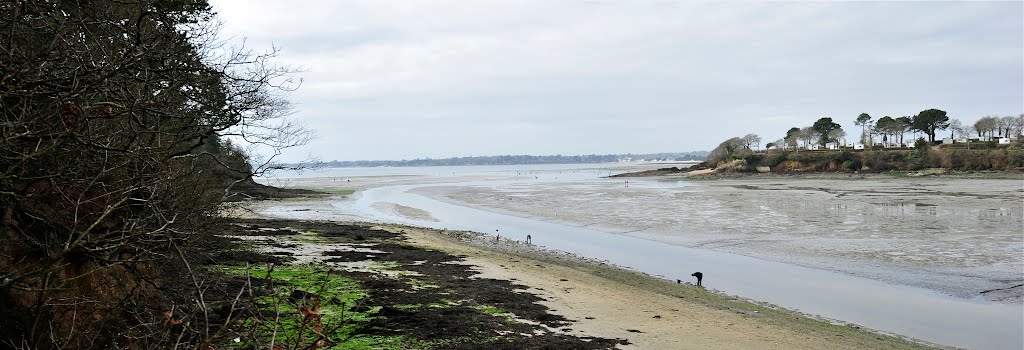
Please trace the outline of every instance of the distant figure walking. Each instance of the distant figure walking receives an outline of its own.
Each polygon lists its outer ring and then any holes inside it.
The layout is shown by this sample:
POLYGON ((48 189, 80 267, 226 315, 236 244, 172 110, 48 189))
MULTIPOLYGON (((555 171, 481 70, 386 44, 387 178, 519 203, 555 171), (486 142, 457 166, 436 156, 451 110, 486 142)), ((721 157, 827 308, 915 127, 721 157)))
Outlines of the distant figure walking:
POLYGON ((531 235, 528 234, 526 237, 527 244, 532 244, 532 239, 531 235))
POLYGON ((499 242, 500 240, 500 235, 499 230, 496 229, 496 242, 499 242))
POLYGON ((696 272, 691 275, 697 278, 697 286, 702 286, 702 280, 703 274, 700 272, 696 272))

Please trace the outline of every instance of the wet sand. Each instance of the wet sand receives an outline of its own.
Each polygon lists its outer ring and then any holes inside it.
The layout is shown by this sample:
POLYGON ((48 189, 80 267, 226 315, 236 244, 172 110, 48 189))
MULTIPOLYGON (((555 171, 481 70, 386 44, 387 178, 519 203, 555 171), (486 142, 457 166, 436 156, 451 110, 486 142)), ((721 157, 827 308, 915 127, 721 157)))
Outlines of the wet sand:
POLYGON ((552 312, 576 321, 571 327, 576 334, 627 339, 633 344, 619 347, 625 349, 877 349, 925 347, 879 336, 851 327, 807 318, 788 311, 764 307, 742 300, 702 290, 688 283, 681 285, 576 257, 539 251, 523 242, 506 240, 504 244, 491 244, 489 238, 460 235, 449 235, 428 229, 402 228, 415 244, 465 256, 481 273, 480 277, 510 280, 531 287, 525 291, 541 296, 552 312))
MULTIPOLYGON (((628 188, 622 179, 601 179, 594 175, 578 176, 562 171, 515 174, 511 176, 489 174, 468 176, 403 176, 355 178, 341 187, 366 189, 354 197, 378 208, 318 204, 313 210, 289 203, 293 208, 269 208, 269 212, 293 217, 314 218, 364 218, 367 210, 386 211, 387 217, 406 219, 427 226, 438 223, 436 202, 382 200, 360 197, 387 186, 409 185, 411 192, 452 204, 536 220, 600 230, 678 246, 740 254, 763 259, 840 272, 892 284, 925 288, 958 298, 989 300, 1020 306, 1024 248, 1021 242, 1021 182, 1017 180, 872 177, 868 179, 844 179, 764 178, 705 181, 681 181, 677 179, 629 179, 628 188), (411 210, 407 208, 430 208, 430 212, 411 210)), ((296 180, 303 187, 331 186, 334 178, 296 180)), ((1020 340, 998 338, 985 348, 1002 348, 997 344, 1012 344, 1020 340)), ((938 318, 958 318, 953 313, 938 318)))
MULTIPOLYGON (((435 250, 464 257, 460 263, 479 273, 472 279, 498 291, 510 282, 523 288, 515 292, 529 295, 518 299, 537 300, 543 307, 538 310, 557 316, 540 318, 548 320, 568 320, 566 324, 550 329, 539 327, 537 336, 563 335, 585 339, 622 339, 627 341, 615 347, 621 349, 924 349, 928 346, 870 332, 853 326, 809 318, 789 311, 762 305, 698 288, 688 283, 676 284, 605 264, 511 240, 496 241, 486 235, 467 232, 443 231, 403 226, 352 223, 348 230, 366 235, 368 240, 356 245, 315 239, 315 231, 333 224, 276 222, 284 231, 293 230, 290 236, 237 236, 258 243, 256 247, 267 252, 296 259, 292 264, 318 264, 359 274, 384 273, 383 279, 426 276, 401 269, 423 264, 421 255, 404 249, 406 260, 396 260, 395 254, 379 250, 395 250, 394 244, 368 238, 374 230, 390 231, 404 237, 408 242, 425 250, 422 255, 428 257, 435 250), (356 261, 368 257, 397 263, 398 269, 380 271, 369 261, 356 261), (338 260, 347 251, 356 251, 348 258, 338 260)), ((417 334, 433 332, 428 321, 405 331, 417 334)), ((371 292, 371 299, 391 300, 387 290, 371 292)), ((232 215, 254 218, 259 214, 242 210, 232 215)), ((256 209, 274 207, 273 203, 258 203, 256 209)), ((253 221, 245 224, 249 228, 268 224, 253 221)), ((538 309, 519 304, 518 308, 538 309)), ((427 294, 430 288, 417 290, 427 294)))
POLYGON ((776 179, 689 181, 648 178, 631 180, 627 188, 622 182, 573 184, 528 184, 505 186, 424 187, 415 192, 449 202, 531 218, 593 228, 681 246, 722 251, 815 268, 821 268, 897 284, 927 288, 961 298, 984 298, 999 302, 1020 304, 1024 295, 1024 229, 1023 183, 1017 180, 928 178, 924 179, 891 178, 858 180, 818 179, 776 179))

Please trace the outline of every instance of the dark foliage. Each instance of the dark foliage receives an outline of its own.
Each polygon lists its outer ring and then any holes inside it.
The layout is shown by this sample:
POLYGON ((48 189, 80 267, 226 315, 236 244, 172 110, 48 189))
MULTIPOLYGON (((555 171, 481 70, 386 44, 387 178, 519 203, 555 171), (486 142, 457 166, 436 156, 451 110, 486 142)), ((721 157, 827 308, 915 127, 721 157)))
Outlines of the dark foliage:
POLYGON ((921 112, 912 118, 913 128, 921 131, 928 135, 928 142, 934 142, 935 140, 936 129, 946 129, 949 125, 949 119, 946 112, 938 109, 929 109, 921 112))
MULTIPOLYGON (((0 343, 23 348, 65 348, 156 347, 168 340, 160 321, 171 297, 154 297, 172 289, 151 279, 171 264, 184 264, 189 247, 208 243, 218 207, 234 183, 247 181, 259 168, 225 137, 241 137, 251 142, 281 147, 297 140, 298 130, 260 128, 286 111, 286 103, 274 92, 288 72, 268 64, 268 56, 224 48, 217 43, 209 5, 203 0, 101 0, 93 1, 11 1, 0 3, 0 28, 5 29, 0 48, 0 293, 3 297, 4 329, 0 343), (8 315, 31 315, 27 321, 8 315)), ((207 315, 204 305, 193 304, 178 312, 207 315)), ((186 278, 175 283, 190 282, 198 275, 185 265, 180 269, 186 278)))

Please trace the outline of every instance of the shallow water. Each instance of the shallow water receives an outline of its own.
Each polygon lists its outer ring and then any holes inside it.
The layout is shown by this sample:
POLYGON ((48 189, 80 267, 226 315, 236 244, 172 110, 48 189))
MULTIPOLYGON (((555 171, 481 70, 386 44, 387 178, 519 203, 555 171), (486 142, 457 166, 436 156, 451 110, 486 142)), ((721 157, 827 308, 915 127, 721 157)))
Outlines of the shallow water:
POLYGON ((1019 304, 998 304, 975 296, 978 289, 1020 281, 1021 237, 1007 231, 1020 226, 1019 193, 1005 191, 1006 184, 984 180, 957 184, 895 180, 884 183, 857 180, 841 184, 800 181, 740 181, 690 182, 629 179, 603 179, 611 170, 604 167, 538 166, 528 167, 379 168, 370 170, 338 169, 340 173, 286 180, 302 186, 363 188, 352 198, 334 203, 333 214, 437 228, 469 230, 522 240, 530 233, 535 244, 603 260, 666 278, 689 280, 691 271, 705 272, 705 286, 732 294, 937 343, 981 349, 1018 349, 1024 347, 1024 315, 1019 304), (947 198, 959 198, 955 206, 944 203, 947 198))

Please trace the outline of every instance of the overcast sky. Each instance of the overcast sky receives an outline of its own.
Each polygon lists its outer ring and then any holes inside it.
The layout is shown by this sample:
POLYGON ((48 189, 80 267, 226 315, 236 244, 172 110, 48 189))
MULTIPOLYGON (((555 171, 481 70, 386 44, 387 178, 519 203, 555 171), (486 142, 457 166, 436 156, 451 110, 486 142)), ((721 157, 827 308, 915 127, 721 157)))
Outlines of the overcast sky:
POLYGON ((831 117, 852 135, 860 132, 852 121, 863 111, 875 117, 912 115, 934 107, 968 123, 986 115, 1016 115, 1024 112, 1024 2, 781 3, 660 1, 414 1, 210 0, 225 25, 223 33, 237 43, 246 38, 248 46, 259 49, 273 45, 281 50, 278 62, 304 67, 302 88, 290 95, 298 110, 294 117, 316 131, 317 138, 304 148, 286 153, 284 161, 297 161, 309 155, 325 160, 401 159, 513 154, 586 154, 670 152, 708 150, 730 137, 756 132, 767 142, 781 138, 791 126, 809 126, 820 117, 831 117))

